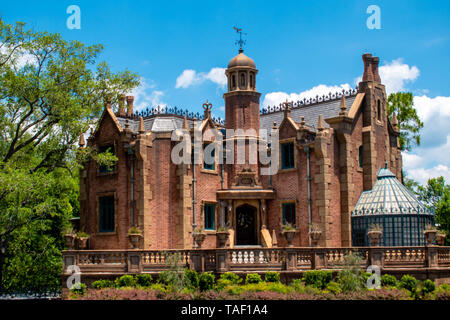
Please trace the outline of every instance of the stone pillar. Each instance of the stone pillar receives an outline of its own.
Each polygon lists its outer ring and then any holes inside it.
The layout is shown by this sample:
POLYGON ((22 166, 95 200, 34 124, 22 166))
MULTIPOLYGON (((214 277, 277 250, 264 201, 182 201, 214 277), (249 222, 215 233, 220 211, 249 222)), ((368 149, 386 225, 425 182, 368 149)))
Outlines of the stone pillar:
POLYGON ((219 272, 227 272, 228 270, 228 264, 227 253, 227 249, 216 249, 216 271, 219 272))
POLYGON ((130 252, 128 253, 127 262, 127 267, 128 273, 141 273, 142 271, 142 266, 141 259, 142 261, 141 253, 139 252, 130 252))

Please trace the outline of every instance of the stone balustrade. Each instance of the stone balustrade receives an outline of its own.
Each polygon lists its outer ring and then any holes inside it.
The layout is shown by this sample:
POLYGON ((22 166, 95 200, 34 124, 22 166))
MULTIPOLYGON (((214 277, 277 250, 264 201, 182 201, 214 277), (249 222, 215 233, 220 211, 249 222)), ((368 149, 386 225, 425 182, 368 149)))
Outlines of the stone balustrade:
POLYGON ((363 247, 341 248, 309 248, 298 247, 276 248, 235 248, 184 250, 71 250, 63 251, 63 274, 69 274, 68 268, 71 264, 78 266, 82 274, 106 274, 115 275, 129 273, 156 272, 167 270, 175 264, 202 272, 209 271, 220 273, 229 271, 238 272, 264 272, 268 270, 301 272, 306 270, 323 269, 342 269, 344 262, 344 256, 350 253, 358 253, 362 258, 361 268, 371 265, 378 265, 382 270, 427 269, 447 269, 450 274, 450 247, 431 246, 427 247, 363 247))

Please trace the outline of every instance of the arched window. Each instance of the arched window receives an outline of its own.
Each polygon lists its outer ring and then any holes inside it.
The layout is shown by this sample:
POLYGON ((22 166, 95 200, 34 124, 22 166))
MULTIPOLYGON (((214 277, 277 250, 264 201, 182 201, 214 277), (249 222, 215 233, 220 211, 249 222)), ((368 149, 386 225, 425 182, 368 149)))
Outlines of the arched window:
POLYGON ((233 90, 236 86, 236 82, 235 75, 232 75, 232 88, 233 90))
POLYGON ((254 86, 253 75, 251 72, 250 77, 250 87, 253 88, 254 86))
POLYGON ((244 87, 245 85, 245 75, 242 73, 240 76, 240 86, 244 87))

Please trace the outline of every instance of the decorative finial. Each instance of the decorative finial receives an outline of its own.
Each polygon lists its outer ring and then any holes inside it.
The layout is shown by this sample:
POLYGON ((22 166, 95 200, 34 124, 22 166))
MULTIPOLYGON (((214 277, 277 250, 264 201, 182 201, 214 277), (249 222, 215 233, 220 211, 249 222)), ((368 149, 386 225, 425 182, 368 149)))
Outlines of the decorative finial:
POLYGON ((347 106, 345 96, 345 94, 343 94, 341 98, 340 105, 340 110, 339 115, 347 115, 347 106))
POLYGON ((323 121, 322 114, 320 114, 318 118, 318 124, 317 128, 319 132, 321 132, 325 129, 323 121))
POLYGON ((388 164, 386 160, 385 163, 385 169, 388 169, 388 164))
POLYGON ((80 148, 84 148, 85 144, 86 145, 85 141, 84 134, 82 133, 79 140, 79 146, 80 148))
POLYGON ((273 128, 271 129, 277 129, 277 123, 275 120, 273 123, 273 128))
POLYGON ((392 122, 392 126, 395 128, 393 129, 398 129, 398 120, 396 114, 397 113, 393 113, 392 122))
POLYGON ((305 118, 303 115, 301 118, 301 126, 305 126, 306 122, 305 123, 305 118))
POLYGON ((183 129, 185 130, 189 130, 189 126, 188 123, 187 118, 185 115, 183 122, 183 129))
POLYGON ((125 94, 119 94, 118 97, 119 108, 118 112, 119 116, 121 116, 122 117, 126 115, 125 108, 125 94))
POLYGON ((285 117, 288 117, 286 116, 290 115, 290 113, 292 102, 289 102, 287 98, 286 97, 286 101, 282 103, 283 108, 285 117))
POLYGON ((139 121, 139 132, 140 134, 144 134, 146 132, 143 118, 141 115, 139 118, 140 123, 139 121))
POLYGON ((242 28, 233 27, 239 35, 239 40, 236 40, 235 44, 239 44, 239 53, 242 53, 243 51, 243 45, 246 44, 246 41, 242 39, 242 34, 246 35, 246 33, 242 33, 242 28))
POLYGON ((205 119, 210 118, 211 114, 212 105, 207 99, 206 103, 203 104, 204 113, 204 117, 205 119))

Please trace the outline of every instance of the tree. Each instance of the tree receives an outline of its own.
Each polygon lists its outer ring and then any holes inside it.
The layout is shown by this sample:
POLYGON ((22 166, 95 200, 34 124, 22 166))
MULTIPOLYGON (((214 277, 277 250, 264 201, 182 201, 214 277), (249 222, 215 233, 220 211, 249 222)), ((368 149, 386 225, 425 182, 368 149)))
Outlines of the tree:
POLYGON ((107 99, 114 103, 118 95, 138 85, 138 76, 128 71, 113 73, 105 62, 98 63, 97 59, 103 48, 101 45, 86 46, 78 41, 67 42, 58 34, 28 30, 24 31, 24 23, 19 22, 14 25, 5 24, 0 18, 0 125, 2 129, 0 133, 0 287, 17 288, 20 283, 26 283, 28 287, 45 287, 55 274, 59 274, 57 254, 63 246, 61 231, 68 223, 68 219, 73 213, 76 200, 76 173, 81 160, 91 157, 103 164, 108 164, 117 159, 109 153, 97 155, 93 150, 85 149, 81 152, 77 149, 77 142, 81 134, 96 123, 107 99), (50 278, 43 274, 49 271, 53 267, 50 278), (50 260, 46 266, 44 260, 50 260))
POLYGON ((418 186, 418 191, 419 199, 424 202, 430 208, 435 208, 435 219, 437 224, 439 224, 439 229, 447 234, 446 244, 450 244, 448 237, 450 236, 450 185, 446 184, 444 179, 441 175, 441 177, 429 179, 426 186, 418 186))
POLYGON ((413 97, 412 93, 406 92, 391 93, 388 98, 388 103, 387 107, 388 115, 391 119, 394 113, 396 114, 400 131, 400 135, 399 139, 401 150, 411 150, 414 144, 416 145, 420 145, 420 131, 423 126, 423 122, 421 121, 413 104, 413 97))

